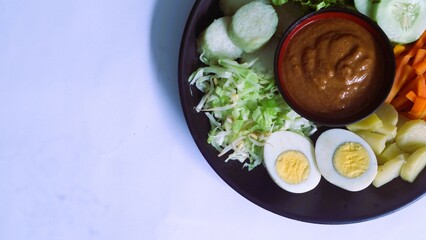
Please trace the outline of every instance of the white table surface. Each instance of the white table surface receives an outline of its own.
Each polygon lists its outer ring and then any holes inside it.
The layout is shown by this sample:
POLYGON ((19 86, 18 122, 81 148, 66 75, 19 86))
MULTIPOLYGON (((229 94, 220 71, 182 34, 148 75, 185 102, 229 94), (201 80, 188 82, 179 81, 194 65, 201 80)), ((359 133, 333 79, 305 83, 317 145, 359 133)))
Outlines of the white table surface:
POLYGON ((194 0, 171 1, 167 0, 90 0, 38 0, 0 0, 0 240, 57 239, 63 240, 108 239, 312 239, 325 235, 329 239, 420 239, 424 234, 424 223, 426 219, 426 199, 421 199, 390 215, 371 221, 354 224, 333 226, 302 223, 273 214, 251 203, 229 187, 211 169, 198 150, 187 128, 181 109, 177 86, 177 66, 180 41, 184 26, 194 0))

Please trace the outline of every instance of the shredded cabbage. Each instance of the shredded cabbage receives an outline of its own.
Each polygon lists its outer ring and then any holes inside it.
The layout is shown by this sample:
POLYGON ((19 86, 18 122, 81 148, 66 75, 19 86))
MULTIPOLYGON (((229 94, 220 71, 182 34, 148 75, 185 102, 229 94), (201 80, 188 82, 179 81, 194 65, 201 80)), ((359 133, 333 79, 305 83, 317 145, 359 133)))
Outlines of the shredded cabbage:
POLYGON ((228 155, 225 161, 232 160, 239 160, 250 171, 263 162, 263 146, 266 139, 271 133, 280 130, 287 130, 299 133, 308 137, 316 131, 316 126, 311 122, 303 118, 288 106, 279 93, 273 77, 270 73, 261 73, 251 69, 249 63, 239 63, 233 60, 221 59, 215 62, 209 62, 201 56, 201 61, 207 65, 200 68, 189 77, 189 83, 204 93, 199 103, 194 109, 198 112, 204 112, 212 126, 206 141, 219 151, 218 157, 228 155))
POLYGON ((312 9, 318 10, 332 6, 337 7, 343 7, 347 8, 354 9, 354 1, 352 0, 291 0, 293 1, 287 0, 272 0, 272 4, 276 6, 279 6, 284 4, 288 2, 299 3, 303 6, 305 6, 312 9))

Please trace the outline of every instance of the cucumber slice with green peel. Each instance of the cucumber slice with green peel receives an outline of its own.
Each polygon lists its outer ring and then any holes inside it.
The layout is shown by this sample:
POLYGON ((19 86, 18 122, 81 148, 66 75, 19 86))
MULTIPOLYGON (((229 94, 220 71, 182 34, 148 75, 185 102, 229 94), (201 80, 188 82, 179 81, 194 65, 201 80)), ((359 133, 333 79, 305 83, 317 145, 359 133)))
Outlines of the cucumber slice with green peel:
POLYGON ((271 5, 258 1, 253 1, 239 8, 232 18, 228 32, 230 38, 235 45, 243 49, 247 53, 252 53, 266 44, 274 34, 277 28, 278 22, 278 17, 276 11, 271 5))
POLYGON ((374 1, 368 0, 354 0, 354 4, 357 11, 369 17, 372 17, 371 10, 372 10, 373 2, 374 1))
POLYGON ((426 0, 383 0, 378 4, 376 13, 373 18, 387 35, 391 42, 403 44, 410 43, 416 41, 426 29, 426 0))

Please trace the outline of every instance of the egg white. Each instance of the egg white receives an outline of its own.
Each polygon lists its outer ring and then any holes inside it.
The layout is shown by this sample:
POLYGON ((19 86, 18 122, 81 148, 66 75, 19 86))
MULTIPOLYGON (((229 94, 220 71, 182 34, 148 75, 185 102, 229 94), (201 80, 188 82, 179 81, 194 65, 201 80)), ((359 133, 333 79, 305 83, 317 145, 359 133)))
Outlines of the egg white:
POLYGON ((351 191, 359 191, 364 189, 370 185, 374 179, 377 173, 377 160, 375 155, 368 143, 356 134, 347 130, 341 129, 332 129, 324 132, 320 135, 316 142, 315 149, 315 154, 317 165, 322 176, 329 182, 341 188, 351 191), (347 178, 338 173, 333 164, 333 156, 338 147, 347 142, 353 142, 361 144, 366 150, 370 159, 367 171, 358 177, 354 178, 347 178))
POLYGON ((307 138, 294 132, 286 131, 278 131, 271 134, 266 141, 264 147, 264 164, 270 176, 277 185, 288 192, 297 193, 303 193, 311 190, 317 186, 321 178, 321 175, 316 164, 313 143, 307 138), (290 184, 281 179, 278 174, 275 166, 278 156, 282 153, 291 150, 299 151, 305 155, 310 165, 310 173, 305 181, 297 184, 290 184))

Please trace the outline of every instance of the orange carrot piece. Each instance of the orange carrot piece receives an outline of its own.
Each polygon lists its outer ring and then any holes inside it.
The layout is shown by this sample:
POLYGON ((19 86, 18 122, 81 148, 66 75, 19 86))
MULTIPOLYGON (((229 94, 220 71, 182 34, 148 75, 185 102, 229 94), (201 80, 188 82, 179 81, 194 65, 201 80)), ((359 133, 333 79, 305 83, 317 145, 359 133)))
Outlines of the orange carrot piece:
POLYGON ((412 102, 408 100, 408 98, 404 95, 399 95, 393 99, 391 103, 395 108, 398 112, 406 111, 406 110, 411 108, 412 104, 412 102))
POLYGON ((415 70, 418 75, 421 75, 426 72, 426 59, 425 61, 421 61, 415 64, 413 64, 413 69, 415 70))
POLYGON ((426 30, 425 30, 418 40, 415 43, 407 54, 408 55, 411 57, 415 56, 415 53, 424 46, 426 45, 426 30))
POLYGON ((417 41, 411 44, 405 45, 397 45, 393 48, 396 64, 394 83, 388 96, 386 102, 391 103, 399 113, 404 115, 412 119, 426 119, 426 29, 417 41))
POLYGON ((418 119, 418 116, 416 115, 411 114, 413 113, 408 112, 405 112, 401 113, 401 114, 409 119, 413 120, 418 119))
POLYGON ((426 98, 426 80, 422 75, 418 75, 420 76, 416 77, 417 81, 417 94, 419 97, 426 98))
POLYGON ((417 78, 419 77, 416 77, 416 78, 412 80, 407 82, 401 89, 398 93, 398 95, 400 95, 405 96, 408 92, 412 91, 416 93, 418 92, 417 87, 418 89, 418 82, 417 78))
POLYGON ((393 49, 393 50, 395 57, 397 57, 407 48, 403 45, 398 45, 400 44, 396 45, 393 49))
POLYGON ((413 79, 416 75, 415 71, 413 69, 410 65, 405 64, 401 64, 397 69, 398 75, 399 76, 395 75, 395 79, 393 85, 389 94, 386 100, 387 103, 390 103, 392 100, 398 93, 407 81, 413 79))
POLYGON ((409 92, 405 95, 407 99, 414 103, 416 98, 417 98, 417 95, 412 91, 409 92))
POLYGON ((417 95, 422 97, 426 94, 425 90, 426 92, 425 78, 422 76, 424 75, 418 75, 412 80, 408 81, 398 93, 398 95, 402 95, 405 96, 408 92, 412 91, 417 95))
POLYGON ((419 49, 414 57, 413 62, 412 64, 415 65, 419 63, 419 62, 426 61, 426 49, 419 49))
POLYGON ((411 109, 408 113, 408 114, 412 116, 416 119, 418 119, 424 117, 426 114, 425 115, 426 109, 426 98, 416 97, 416 98, 413 105, 411 109))

